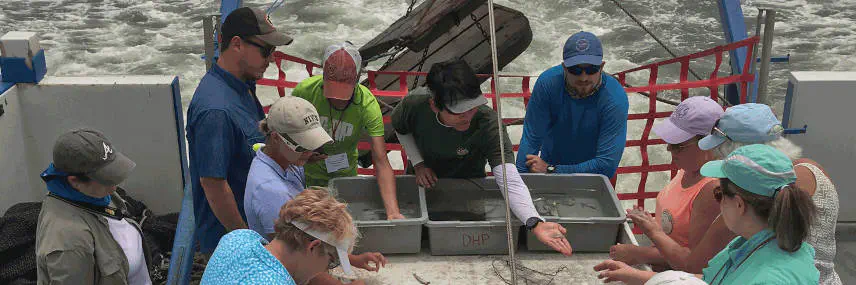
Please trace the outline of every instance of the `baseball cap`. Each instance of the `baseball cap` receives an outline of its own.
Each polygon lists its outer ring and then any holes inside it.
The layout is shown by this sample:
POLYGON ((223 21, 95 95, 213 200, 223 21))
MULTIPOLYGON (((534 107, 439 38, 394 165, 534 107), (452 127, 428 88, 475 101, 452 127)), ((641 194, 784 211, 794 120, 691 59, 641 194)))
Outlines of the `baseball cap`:
POLYGON ((665 285, 669 284, 692 285, 705 285, 709 284, 698 278, 693 274, 685 272, 668 270, 670 271, 666 271, 658 273, 648 280, 644 285, 665 285))
POLYGON ((723 160, 712 161, 705 164, 701 169, 701 174, 706 177, 727 178, 736 185, 752 193, 769 197, 773 197, 779 189, 796 181, 796 175, 794 171, 792 161, 783 153, 773 147, 761 144, 755 144, 737 148, 723 160))
POLYGON ((355 238, 340 240, 335 239, 331 233, 318 231, 319 230, 310 229, 310 224, 300 221, 294 220, 289 222, 302 231, 311 236, 335 247, 336 248, 341 267, 346 274, 353 275, 353 272, 349 260, 348 255, 355 243, 355 238))
POLYGON ((563 63, 564 67, 569 67, 581 64, 601 65, 603 61, 603 50, 600 40, 592 33, 581 31, 569 37, 564 45, 563 56, 563 63))
POLYGON ((319 116, 314 106, 306 100, 299 97, 291 96, 286 96, 280 98, 272 105, 266 118, 269 128, 278 133, 285 138, 286 144, 293 150, 299 152, 315 150, 328 143, 333 141, 321 125, 319 116))
POLYGON ((361 64, 362 64, 361 57, 357 48, 349 42, 340 43, 332 45, 326 48, 323 58, 324 58, 323 64, 324 94, 326 98, 349 100, 353 94, 355 86, 359 77, 361 64))
POLYGON ((58 170, 74 175, 83 174, 105 185, 114 186, 119 184, 126 179, 134 168, 136 164, 117 150, 105 135, 99 131, 87 128, 77 128, 60 135, 53 147, 53 163, 58 170))
MULTIPOLYGON (((479 95, 473 98, 459 97, 453 99, 449 96, 445 99, 444 106, 451 112, 460 114, 468 111, 479 106, 489 103, 483 94, 477 94, 479 95)), ((453 93, 456 94, 461 94, 457 93, 453 93)))
POLYGON ((273 46, 281 46, 290 44, 294 39, 284 34, 278 32, 271 22, 268 16, 262 11, 256 8, 242 7, 231 12, 226 18, 221 27, 221 41, 227 41, 236 36, 242 37, 255 36, 267 44, 273 46))
POLYGON ((678 144, 686 141, 695 136, 700 135, 704 136, 709 134, 716 123, 724 112, 722 107, 715 101, 708 97, 704 96, 695 96, 687 99, 680 103, 670 117, 666 119, 661 123, 653 127, 652 131, 669 144, 678 144))
POLYGON ((715 126, 713 132, 699 141, 699 147, 704 150, 712 149, 729 139, 736 142, 751 144, 763 143, 775 140, 780 137, 784 130, 780 122, 772 111, 769 106, 762 104, 750 103, 733 106, 726 110, 715 126))

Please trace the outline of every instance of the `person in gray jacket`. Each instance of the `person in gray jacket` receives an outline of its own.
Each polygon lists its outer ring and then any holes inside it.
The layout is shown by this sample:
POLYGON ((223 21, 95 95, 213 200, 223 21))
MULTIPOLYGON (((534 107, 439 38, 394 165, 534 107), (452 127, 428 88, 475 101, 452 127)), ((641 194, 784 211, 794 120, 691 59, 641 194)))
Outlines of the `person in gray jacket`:
POLYGON ((134 285, 151 284, 149 273, 150 261, 139 225, 134 221, 125 217, 127 213, 122 199, 115 193, 118 184, 125 180, 135 167, 135 163, 115 149, 112 143, 99 131, 85 128, 72 130, 61 135, 53 147, 53 161, 41 175, 47 186, 48 193, 43 203, 36 232, 36 252, 38 284, 125 284, 134 285))

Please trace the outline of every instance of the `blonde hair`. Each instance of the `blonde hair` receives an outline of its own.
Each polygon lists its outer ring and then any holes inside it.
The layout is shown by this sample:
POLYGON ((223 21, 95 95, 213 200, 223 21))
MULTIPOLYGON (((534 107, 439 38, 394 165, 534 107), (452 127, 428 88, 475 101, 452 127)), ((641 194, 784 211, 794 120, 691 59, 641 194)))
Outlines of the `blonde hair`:
POLYGON ((280 210, 279 217, 275 223, 275 238, 284 241, 292 250, 303 247, 308 242, 315 239, 293 225, 290 221, 299 221, 309 224, 308 229, 331 233, 331 236, 337 240, 356 239, 358 234, 352 218, 347 209, 347 205, 336 200, 326 188, 312 187, 303 191, 285 204, 280 210))
MULTIPOLYGON (((774 140, 764 143, 764 144, 772 147, 782 152, 793 161, 802 157, 802 148, 784 137, 780 137, 774 140)), ((713 149, 714 153, 718 159, 722 159, 728 156, 730 153, 739 148, 750 144, 749 143, 737 142, 727 138, 724 142, 713 149)))

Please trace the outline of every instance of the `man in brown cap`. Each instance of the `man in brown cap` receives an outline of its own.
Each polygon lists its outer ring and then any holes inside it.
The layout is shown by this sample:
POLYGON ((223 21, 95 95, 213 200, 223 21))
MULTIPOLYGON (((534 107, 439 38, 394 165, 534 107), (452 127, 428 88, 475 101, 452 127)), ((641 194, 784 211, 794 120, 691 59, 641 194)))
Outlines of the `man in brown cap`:
POLYGON ((188 110, 187 134, 196 226, 196 235, 203 253, 212 253, 222 235, 231 230, 247 228, 243 204, 244 190, 251 163, 255 154, 251 145, 264 141, 264 135, 257 129, 257 122, 264 118, 264 113, 255 93, 255 81, 261 78, 271 61, 275 47, 290 44, 292 39, 276 30, 263 11, 245 7, 237 9, 228 15, 221 27, 220 42, 220 57, 203 78, 196 90, 188 110))
POLYGON ((53 163, 40 175, 46 184, 49 193, 43 202, 36 232, 36 256, 38 284, 121 284, 140 285, 151 284, 149 273, 150 258, 139 225, 128 217, 121 197, 114 194, 119 184, 126 179, 135 167, 135 163, 120 153, 102 133, 96 130, 83 128, 72 130, 60 136, 55 143, 53 150, 53 163))

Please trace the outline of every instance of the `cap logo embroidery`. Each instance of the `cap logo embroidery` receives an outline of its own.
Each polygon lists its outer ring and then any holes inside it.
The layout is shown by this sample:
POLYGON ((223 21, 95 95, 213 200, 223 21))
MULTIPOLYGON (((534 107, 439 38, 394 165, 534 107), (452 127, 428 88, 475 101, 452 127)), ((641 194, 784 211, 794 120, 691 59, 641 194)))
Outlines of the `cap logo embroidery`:
POLYGON ((102 158, 102 160, 106 160, 110 157, 108 156, 113 153, 113 151, 111 147, 104 142, 102 142, 102 145, 104 149, 104 154, 102 158))
POLYGON ((265 16, 265 20, 268 25, 272 28, 274 27, 271 21, 269 16, 265 16))
POLYGON ((319 123, 320 121, 319 117, 318 116, 314 114, 310 114, 304 118, 304 123, 305 125, 309 125, 313 123, 319 123))
POLYGON ((583 52, 588 50, 590 46, 588 40, 584 39, 580 39, 576 41, 576 50, 579 52, 583 52))
POLYGON ((456 153, 459 156, 465 156, 469 153, 468 149, 465 148, 461 146, 457 148, 456 153))
POLYGON ((675 110, 673 114, 677 119, 685 119, 689 111, 687 107, 685 106, 681 106, 675 110))
POLYGON ((767 135, 774 136, 776 136, 784 132, 784 128, 780 124, 776 124, 768 131, 767 135))

